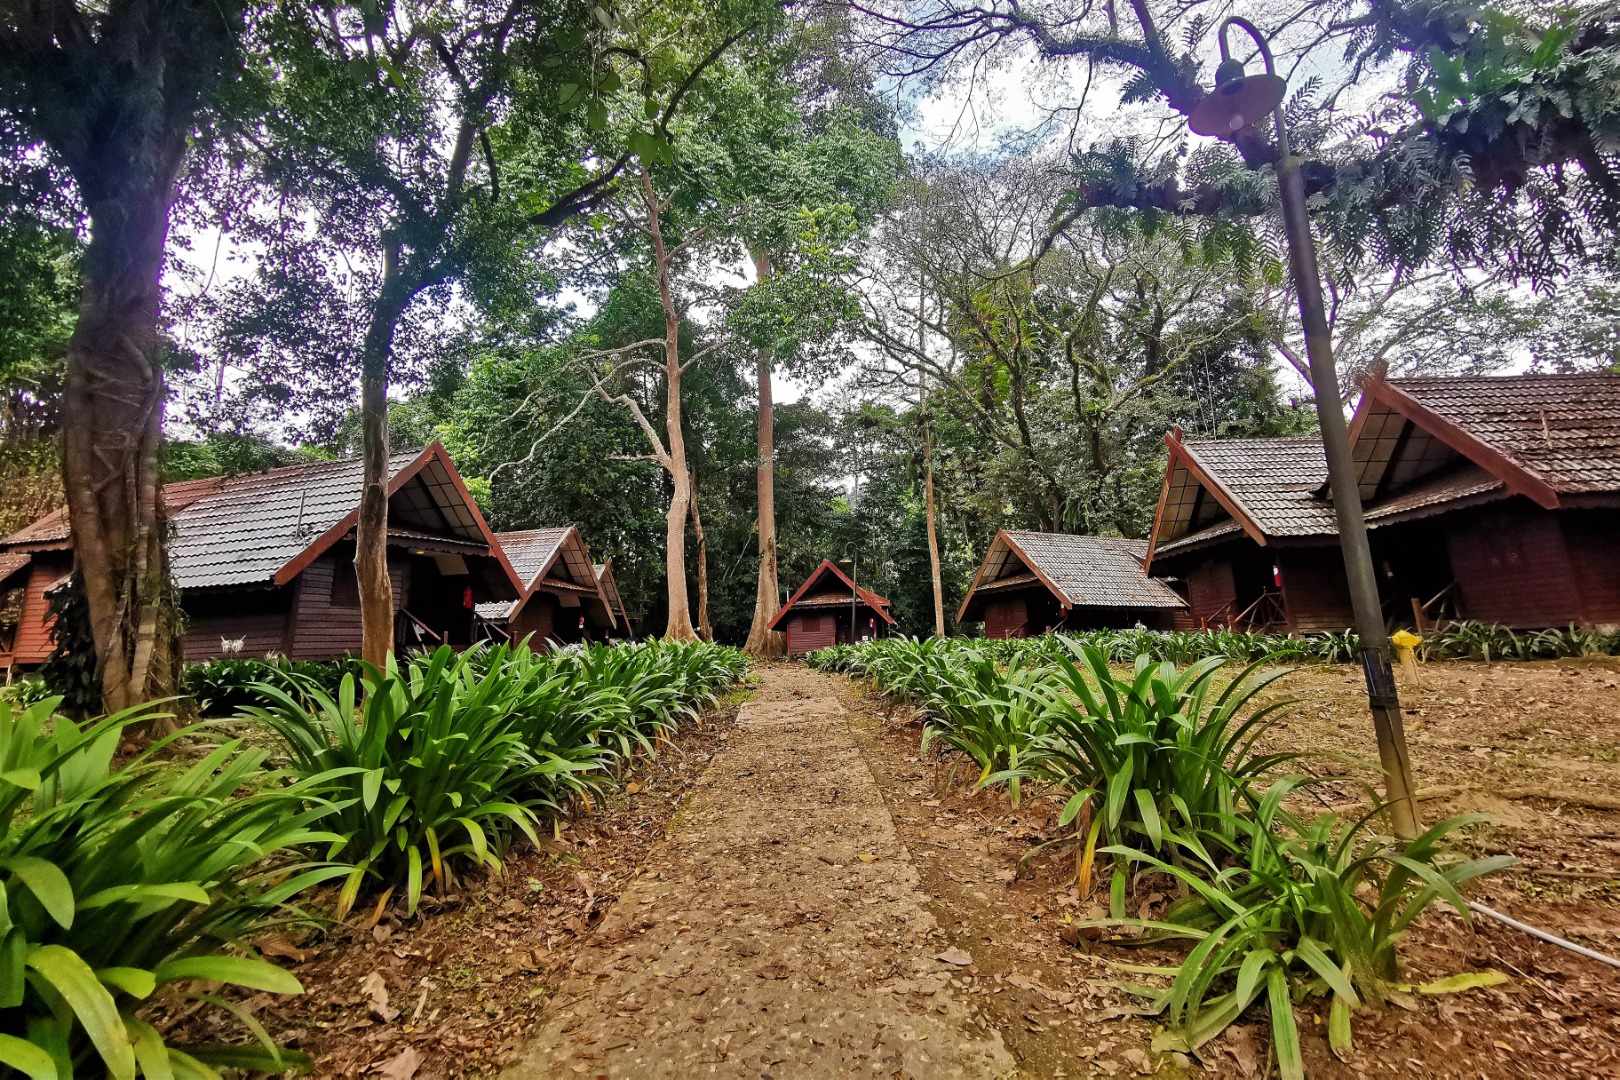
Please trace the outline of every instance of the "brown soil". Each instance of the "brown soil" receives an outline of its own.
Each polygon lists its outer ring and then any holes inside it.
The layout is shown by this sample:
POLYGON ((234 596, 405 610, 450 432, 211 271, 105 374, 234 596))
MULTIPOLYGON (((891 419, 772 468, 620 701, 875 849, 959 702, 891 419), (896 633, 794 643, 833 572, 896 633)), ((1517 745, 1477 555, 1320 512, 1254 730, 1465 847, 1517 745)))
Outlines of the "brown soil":
MULTIPOLYGON (((868 697, 862 743, 952 941, 974 947, 991 1016, 1025 1074, 1054 1076, 1169 1071, 1201 1065, 1221 1076, 1262 1075, 1268 1066, 1269 1034, 1263 1016, 1248 1019, 1205 1047, 1199 1061, 1151 1054, 1152 1021, 1123 1014, 1133 1001, 1108 984, 1131 979, 1112 963, 1163 963, 1175 954, 1066 945, 1060 936, 1063 921, 1100 914, 1100 904, 1080 900, 1073 889, 1073 845, 1034 850, 1054 836, 1055 803, 1034 798, 1013 809, 1004 797, 964 790, 973 773, 957 759, 923 760, 919 727, 906 711, 868 697)), ((1524 921, 1611 953, 1620 951, 1620 666, 1605 660, 1514 664, 1437 663, 1424 668, 1420 687, 1402 686, 1411 747, 1430 823, 1461 812, 1488 811, 1492 820, 1469 831, 1468 843, 1480 853, 1510 852, 1520 865, 1469 890, 1469 896, 1524 921)), ((1511 977, 1509 984, 1441 997, 1401 995, 1392 1009, 1359 1011, 1355 1018, 1356 1057, 1347 1066, 1327 1054, 1324 1017, 1298 1010, 1311 1076, 1388 1075, 1471 1077, 1620 1075, 1620 992, 1613 969, 1544 944, 1478 916, 1469 924, 1436 905, 1406 940, 1406 977, 1417 983, 1465 971, 1497 970, 1511 977)), ((1282 685, 1301 704, 1273 733, 1276 746, 1336 756, 1314 767, 1335 778, 1321 790, 1337 810, 1361 806, 1358 780, 1377 781, 1376 762, 1358 668, 1328 667, 1298 672, 1282 685)))
MULTIPOLYGON (((521 1049, 571 962, 665 829, 687 793, 733 735, 736 703, 681 728, 674 741, 636 772, 625 791, 573 818, 538 852, 526 846, 511 855, 504 878, 472 878, 460 891, 441 900, 425 896, 419 917, 407 919, 395 904, 374 924, 370 911, 306 945, 295 932, 259 939, 261 951, 291 968, 307 989, 299 998, 256 995, 244 1003, 278 1041, 312 1056, 317 1077, 381 1077, 387 1080, 494 1075, 521 1049)), ((186 1021, 185 1041, 241 1040, 240 1026, 210 1009, 186 1021)))
MULTIPOLYGON (((1251 1015, 1193 1057, 1152 1053, 1153 1022, 1134 1015, 1116 963, 1166 962, 1176 955, 1064 942, 1065 924, 1102 913, 1098 901, 1074 893, 1074 846, 1054 844, 1056 803, 1035 794, 1015 809, 1004 796, 969 792, 970 768, 922 753, 916 720, 849 682, 779 663, 760 669, 756 694, 735 726, 727 713, 687 727, 624 794, 572 821, 541 852, 516 853, 503 880, 476 880, 408 921, 394 908, 303 947, 278 935, 260 942, 267 954, 288 961, 310 992, 296 999, 258 995, 245 1003, 276 1037, 312 1054, 320 1077, 569 1076, 941 1076, 1262 1075, 1270 1064, 1265 1018, 1251 1015)), ((1480 852, 1511 851, 1521 865, 1474 888, 1470 895, 1516 917, 1613 953, 1620 941, 1620 662, 1431 665, 1403 694, 1427 821, 1476 809, 1493 815, 1467 839, 1480 852)), ((1311 1076, 1620 1076, 1620 987, 1611 970, 1478 917, 1471 924, 1436 906, 1406 942, 1407 976, 1415 983, 1464 971, 1500 970, 1510 983, 1443 997, 1402 996, 1394 1007, 1355 1015, 1356 1059, 1347 1066, 1328 1056, 1321 1017, 1299 1009, 1311 1076)), ((1301 703, 1272 735, 1277 746, 1313 750, 1325 800, 1347 812, 1358 804, 1358 780, 1376 780, 1358 671, 1330 666, 1296 673, 1284 686, 1301 703)), ((204 1012, 191 1019, 189 1036, 239 1032, 204 1012)))
POLYGON ((919 888, 918 874, 846 722, 837 681, 797 666, 772 665, 761 670, 759 697, 743 709, 727 750, 701 779, 664 841, 654 849, 578 959, 542 1018, 531 1046, 507 1077, 544 1077, 575 1073, 609 1077, 766 1076, 998 1077, 1014 1067, 996 1031, 976 1028, 970 997, 955 989, 974 971, 974 955, 949 947, 919 888))

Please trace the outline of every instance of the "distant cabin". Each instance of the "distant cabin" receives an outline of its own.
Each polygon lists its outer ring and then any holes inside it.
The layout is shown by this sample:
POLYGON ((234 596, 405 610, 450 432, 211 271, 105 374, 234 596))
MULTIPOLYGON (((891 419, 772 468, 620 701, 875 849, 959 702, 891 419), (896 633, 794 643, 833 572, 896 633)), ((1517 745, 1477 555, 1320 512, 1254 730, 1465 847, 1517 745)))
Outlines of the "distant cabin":
POLYGON ((959 623, 983 623, 985 637, 1001 639, 1027 636, 1051 631, 1144 626, 1161 630, 1172 627, 1175 615, 1186 607, 1185 601, 1167 584, 1151 577, 1143 570, 1147 541, 1026 531, 1000 530, 986 553, 956 618, 959 623))
MULTIPOLYGON (((276 652, 296 660, 333 658, 361 651, 361 615, 353 557, 362 472, 359 459, 301 465, 252 474, 181 482, 164 486, 164 500, 172 533, 168 553, 186 621, 183 656, 192 662, 232 654, 259 658, 276 652)), ((436 443, 426 449, 393 455, 390 461, 387 561, 393 590, 396 647, 403 650, 448 644, 463 647, 492 633, 477 615, 476 604, 520 597, 522 587, 443 447, 436 443)), ((69 578, 72 562, 66 511, 57 511, 0 541, 0 592, 20 592, 20 613, 9 641, 0 640, 0 668, 29 667, 45 661, 52 649, 46 594, 69 578)))
MULTIPOLYGON (((1468 619, 1520 628, 1620 624, 1620 375, 1616 374, 1529 374, 1512 376, 1368 378, 1349 432, 1381 598, 1391 626, 1468 619)), ((1183 625, 1325 632, 1350 627, 1353 618, 1321 443, 1316 437, 1185 441, 1177 431, 1166 438, 1170 453, 1147 561, 1152 574, 1176 579, 1189 602, 1183 625)))
POLYGON ((800 655, 826 647, 888 636, 895 624, 888 599, 858 586, 831 561, 823 560, 771 622, 769 629, 785 633, 789 655, 800 655))
POLYGON ((550 642, 562 644, 607 640, 619 632, 615 607, 605 593, 597 569, 578 529, 570 525, 495 534, 523 584, 522 595, 513 601, 480 606, 480 614, 503 629, 514 641, 532 636, 536 645, 550 642))

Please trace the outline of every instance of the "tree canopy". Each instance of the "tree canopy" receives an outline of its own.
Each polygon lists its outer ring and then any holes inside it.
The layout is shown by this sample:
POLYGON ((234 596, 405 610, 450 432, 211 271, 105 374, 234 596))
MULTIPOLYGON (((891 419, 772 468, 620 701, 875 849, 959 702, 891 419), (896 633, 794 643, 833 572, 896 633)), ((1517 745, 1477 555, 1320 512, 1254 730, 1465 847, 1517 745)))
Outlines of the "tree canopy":
MULTIPOLYGON (((721 640, 753 642, 779 602, 823 557, 852 560, 863 584, 891 595, 904 630, 930 632, 930 525, 947 612, 1001 526, 1139 536, 1149 528, 1169 429, 1213 437, 1311 431, 1311 389, 1274 212, 1276 149, 1262 125, 1205 141, 1185 131, 1218 56, 1214 13, 1184 0, 1079 3, 949 0, 924 7, 873 0, 800 8, 737 0, 646 4, 461 0, 420 6, 257 0, 195 14, 69 3, 0 24, 0 413, 5 522, 15 527, 79 490, 103 493, 73 512, 82 558, 101 660, 132 678, 140 607, 163 605, 159 481, 363 453, 371 508, 359 549, 377 552, 387 452, 442 439, 497 529, 577 523, 597 558, 610 557, 644 631, 665 626, 677 577, 721 640), (183 78, 103 62, 130 44, 183 78), (117 485, 94 479, 99 441, 117 437, 117 485), (199 250, 223 243, 235 261, 199 268, 199 250), (953 109, 952 137, 939 138, 930 118, 953 109), (979 138, 955 141, 970 114, 981 118, 979 138)), ((1272 40, 1322 251, 1342 384, 1380 363, 1398 374, 1611 368, 1616 362, 1616 23, 1602 6, 1284 1, 1245 11, 1272 40)), ((364 587, 387 599, 376 561, 364 587)))

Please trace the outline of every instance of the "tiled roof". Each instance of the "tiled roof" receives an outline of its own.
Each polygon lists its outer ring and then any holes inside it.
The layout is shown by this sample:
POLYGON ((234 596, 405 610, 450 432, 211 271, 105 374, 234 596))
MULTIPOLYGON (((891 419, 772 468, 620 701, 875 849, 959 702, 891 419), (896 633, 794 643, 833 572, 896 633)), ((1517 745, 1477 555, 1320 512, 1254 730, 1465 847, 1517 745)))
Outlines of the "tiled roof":
POLYGON ((890 600, 858 586, 834 564, 829 560, 823 560, 780 610, 769 625, 768 629, 777 630, 786 614, 802 603, 822 603, 814 598, 821 595, 820 590, 812 594, 812 588, 818 585, 826 575, 831 574, 836 580, 833 589, 835 593, 841 589, 851 590, 863 604, 871 608, 890 625, 896 624, 890 610, 890 600))
MULTIPOLYGON (((44 516, 20 530, 0 539, 0 548, 18 545, 42 545, 65 544, 69 537, 68 510, 64 507, 44 516)), ((226 478, 214 477, 170 483, 164 487, 165 510, 171 517, 203 495, 218 490, 226 482, 226 478)))
POLYGON ((1533 373, 1513 376, 1429 377, 1390 379, 1389 385, 1444 418, 1526 470, 1537 475, 1558 493, 1620 492, 1620 373, 1564 374, 1533 373))
POLYGON ((1033 584, 1042 584, 1037 574, 1031 573, 1017 573, 990 581, 982 582, 975 587, 978 592, 998 591, 1019 588, 1033 584))
POLYGON ((7 580, 28 566, 32 560, 32 556, 28 553, 12 553, 8 554, 0 553, 0 585, 4 584, 7 580))
MULTIPOLYGON (((251 474, 178 482, 164 487, 164 499, 173 533, 169 553, 173 577, 180 588, 271 584, 279 572, 357 509, 361 492, 362 462, 355 458, 329 462, 315 462, 251 474)), ((390 511, 391 519, 399 519, 401 528, 390 533, 428 529, 423 535, 457 536, 481 548, 485 540, 468 508, 446 503, 444 493, 454 489, 447 470, 431 459, 418 475, 427 489, 406 492, 403 503, 390 511)), ((0 541, 0 547, 66 540, 66 512, 57 512, 0 541)), ((388 467, 393 477, 431 452, 418 450, 392 454, 388 467)))
POLYGON ((570 526, 560 526, 511 532, 497 533, 496 538, 506 553, 510 562, 527 589, 552 560, 570 532, 570 526))
POLYGON ((586 594, 591 612, 605 615, 609 626, 616 624, 617 615, 602 589, 584 541, 575 526, 557 526, 494 534, 523 584, 525 599, 503 612, 485 616, 492 619, 515 618, 530 596, 543 591, 567 591, 586 594))
MULTIPOLYGON (((288 467, 262 473, 222 478, 212 492, 199 496, 172 517, 174 537, 169 548, 175 583, 182 588, 270 583, 278 571, 357 508, 361 492, 362 462, 356 458, 288 467)), ((391 476, 420 459, 422 450, 393 454, 388 467, 391 476)))
MULTIPOLYGON (((1366 509, 1366 521, 1373 528, 1447 509, 1464 500, 1471 504, 1504 496, 1507 490, 1500 481, 1471 464, 1417 483, 1394 496, 1366 509)), ((1161 558, 1243 533, 1238 522, 1228 519, 1155 547, 1155 559, 1161 558)), ((1321 505, 1328 515, 1329 532, 1336 531, 1330 503, 1323 501, 1321 505)))
POLYGON ((1148 542, 1140 540, 1008 530, 1004 535, 1016 546, 1032 569, 1058 588, 1070 607, 1183 608, 1186 603, 1164 583, 1147 575, 1143 568, 1148 542))
POLYGON ((1210 542, 1243 533, 1242 526, 1232 519, 1227 519, 1211 526, 1182 536, 1173 541, 1156 545, 1154 549, 1155 560, 1182 550, 1193 548, 1210 542))
POLYGON ((1315 536, 1335 533, 1335 522, 1329 505, 1312 494, 1326 478, 1325 454, 1318 436, 1188 441, 1183 444, 1200 466, 1233 497, 1261 531, 1268 536, 1315 536))

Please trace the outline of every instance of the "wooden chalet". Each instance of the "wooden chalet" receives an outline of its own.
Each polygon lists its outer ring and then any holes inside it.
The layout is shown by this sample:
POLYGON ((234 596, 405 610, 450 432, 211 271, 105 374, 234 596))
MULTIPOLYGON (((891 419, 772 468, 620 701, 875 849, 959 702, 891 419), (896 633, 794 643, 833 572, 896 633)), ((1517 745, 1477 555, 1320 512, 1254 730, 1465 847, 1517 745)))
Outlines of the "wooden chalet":
POLYGON ((605 594, 587 548, 577 527, 563 526, 495 534, 524 587, 519 597, 511 601, 480 606, 479 613, 506 631, 514 640, 532 636, 537 644, 548 641, 561 644, 607 639, 618 629, 615 610, 605 594))
MULTIPOLYGON (((1350 434, 1385 612, 1392 625, 1471 619, 1518 628, 1620 623, 1620 374, 1527 374, 1493 377, 1367 379, 1350 434)), ((1190 603, 1185 625, 1258 627, 1303 631, 1343 629, 1353 622, 1321 447, 1317 438, 1184 441, 1177 432, 1167 438, 1170 454, 1147 562, 1152 574, 1175 578, 1190 603)))
MULTIPOLYGON (((186 620, 183 655, 192 662, 229 654, 259 657, 276 652, 294 659, 325 659, 360 652, 361 617, 353 557, 362 469, 358 459, 293 466, 261 473, 174 483, 163 488, 170 529, 169 562, 186 620)), ((474 610, 478 602, 518 598, 522 587, 443 447, 436 443, 426 449, 393 455, 390 463, 388 564, 396 610, 395 644, 401 649, 468 644, 488 633, 474 610)), ((21 588, 21 610, 11 641, 0 641, 0 667, 29 666, 45 661, 52 649, 45 594, 68 579, 72 566, 66 512, 58 511, 0 541, 0 589, 21 588)))
POLYGON ((1009 638, 1062 629, 1142 626, 1168 630, 1187 603, 1168 585, 1147 575, 1143 567, 1148 541, 1021 531, 1000 530, 992 542, 957 615, 958 623, 984 622, 986 638, 1009 638))
POLYGON ((831 561, 823 560, 778 613, 769 626, 770 630, 785 633, 789 655, 801 655, 824 647, 886 637, 895 623, 888 599, 858 586, 831 561))

